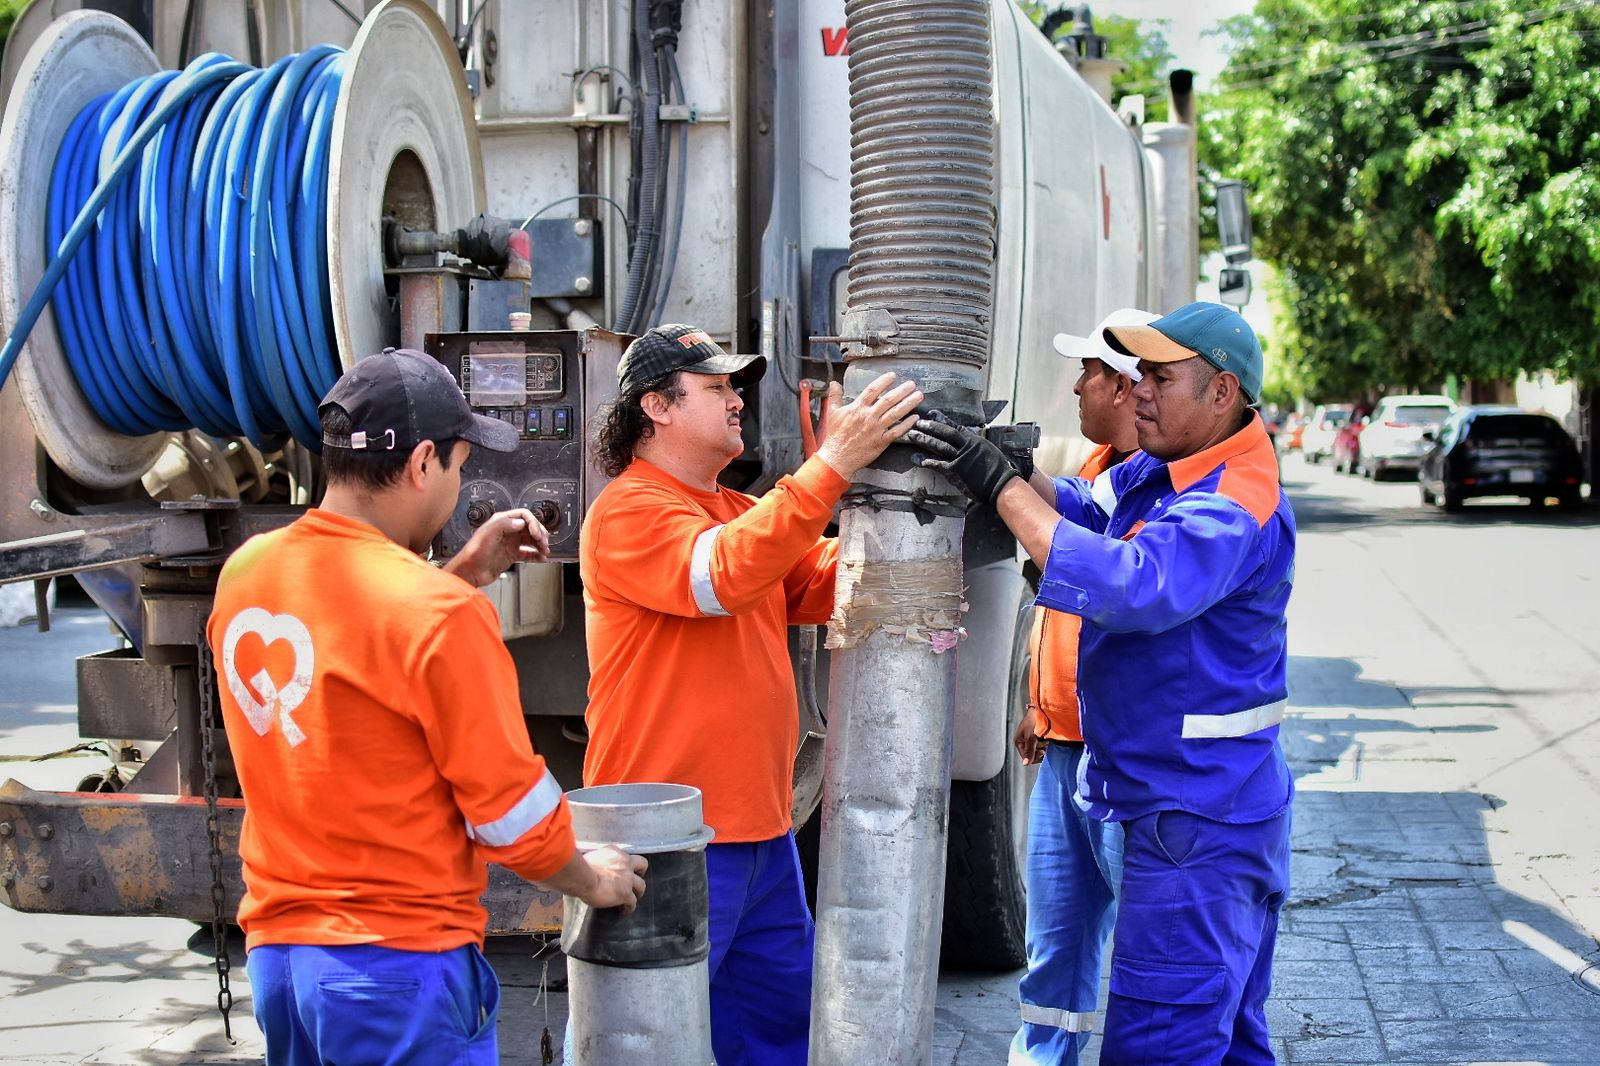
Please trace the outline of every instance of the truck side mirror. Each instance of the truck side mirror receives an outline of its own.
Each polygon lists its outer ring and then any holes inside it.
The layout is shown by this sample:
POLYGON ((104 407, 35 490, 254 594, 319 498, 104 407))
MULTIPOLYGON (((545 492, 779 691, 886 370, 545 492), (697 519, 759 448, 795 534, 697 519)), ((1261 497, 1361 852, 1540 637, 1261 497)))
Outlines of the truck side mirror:
POLYGON ((1218 296, 1222 303, 1237 307, 1242 307, 1249 303, 1252 289, 1251 277, 1248 271, 1240 268, 1230 267, 1220 270, 1218 278, 1218 296))
POLYGON ((1216 182, 1215 191, 1219 242, 1226 261, 1232 266, 1247 262, 1252 256, 1252 226, 1244 182, 1235 178, 1216 182))

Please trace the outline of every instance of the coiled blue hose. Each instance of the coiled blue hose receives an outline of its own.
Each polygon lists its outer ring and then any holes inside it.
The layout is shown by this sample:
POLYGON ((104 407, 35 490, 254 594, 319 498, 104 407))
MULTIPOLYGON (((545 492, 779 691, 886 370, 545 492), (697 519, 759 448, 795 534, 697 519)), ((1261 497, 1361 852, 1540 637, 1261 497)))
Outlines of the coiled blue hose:
POLYGON ((215 436, 243 436, 264 447, 285 433, 320 451, 317 404, 339 375, 327 273, 327 184, 333 115, 346 65, 343 50, 320 45, 260 70, 216 54, 201 55, 184 70, 155 73, 90 102, 69 127, 54 166, 48 200, 46 241, 54 256, 0 352, 0 386, 46 304, 52 301, 66 359, 91 408, 112 430, 129 435, 196 428, 215 436))

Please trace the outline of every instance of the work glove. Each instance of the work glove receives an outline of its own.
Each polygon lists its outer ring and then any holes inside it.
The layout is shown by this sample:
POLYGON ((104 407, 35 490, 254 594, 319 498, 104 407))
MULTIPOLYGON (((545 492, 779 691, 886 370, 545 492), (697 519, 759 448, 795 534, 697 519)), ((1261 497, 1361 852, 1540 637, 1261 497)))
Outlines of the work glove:
POLYGON ((1010 480, 1019 476, 1004 452, 996 445, 969 430, 924 418, 917 421, 912 429, 906 433, 903 441, 920 450, 912 456, 915 465, 937 470, 945 474, 956 488, 974 502, 993 506, 1003 488, 1010 480))

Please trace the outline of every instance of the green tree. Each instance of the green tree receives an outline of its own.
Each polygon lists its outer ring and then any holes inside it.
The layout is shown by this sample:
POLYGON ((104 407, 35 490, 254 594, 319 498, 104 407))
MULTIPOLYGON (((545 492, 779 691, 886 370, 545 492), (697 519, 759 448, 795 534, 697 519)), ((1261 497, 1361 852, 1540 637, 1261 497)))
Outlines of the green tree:
POLYGON ((1251 182, 1258 254, 1276 265, 1283 285, 1277 323, 1280 352, 1308 397, 1338 398, 1395 388, 1436 387, 1449 375, 1490 380, 1548 368, 1588 381, 1600 376, 1600 349, 1593 326, 1600 320, 1600 129, 1594 68, 1600 59, 1595 7, 1567 1, 1536 10, 1512 0, 1408 2, 1356 0, 1259 0, 1254 12, 1226 27, 1230 56, 1222 93, 1204 102, 1202 158, 1208 168, 1234 172, 1251 182))
POLYGON ((17 18, 28 4, 30 0, 0 0, 0 42, 4 42, 9 36, 11 29, 17 18))
MULTIPOLYGON (((1127 64, 1128 69, 1114 76, 1112 82, 1114 107, 1124 96, 1137 94, 1146 96, 1146 121, 1164 121, 1166 117, 1166 77, 1174 59, 1165 35, 1171 20, 1141 20, 1117 16, 1098 15, 1093 20, 1095 32, 1107 39, 1106 56, 1127 64)), ((1069 11, 1079 5, 1042 2, 1023 2, 1019 5, 1038 26, 1055 11, 1069 11)), ((1057 42, 1071 32, 1071 20, 1054 34, 1057 42)))

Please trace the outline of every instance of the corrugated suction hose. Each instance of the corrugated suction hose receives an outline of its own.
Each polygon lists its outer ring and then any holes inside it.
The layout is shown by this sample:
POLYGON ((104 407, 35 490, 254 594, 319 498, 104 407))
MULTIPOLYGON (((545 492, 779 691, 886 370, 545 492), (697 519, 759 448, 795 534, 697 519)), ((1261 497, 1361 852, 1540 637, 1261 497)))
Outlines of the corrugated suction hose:
POLYGON ((900 357, 944 359, 983 365, 989 355, 995 234, 993 189, 994 145, 987 0, 848 0, 851 135, 851 237, 847 298, 850 311, 880 308, 891 313, 899 330, 895 340, 900 357))

